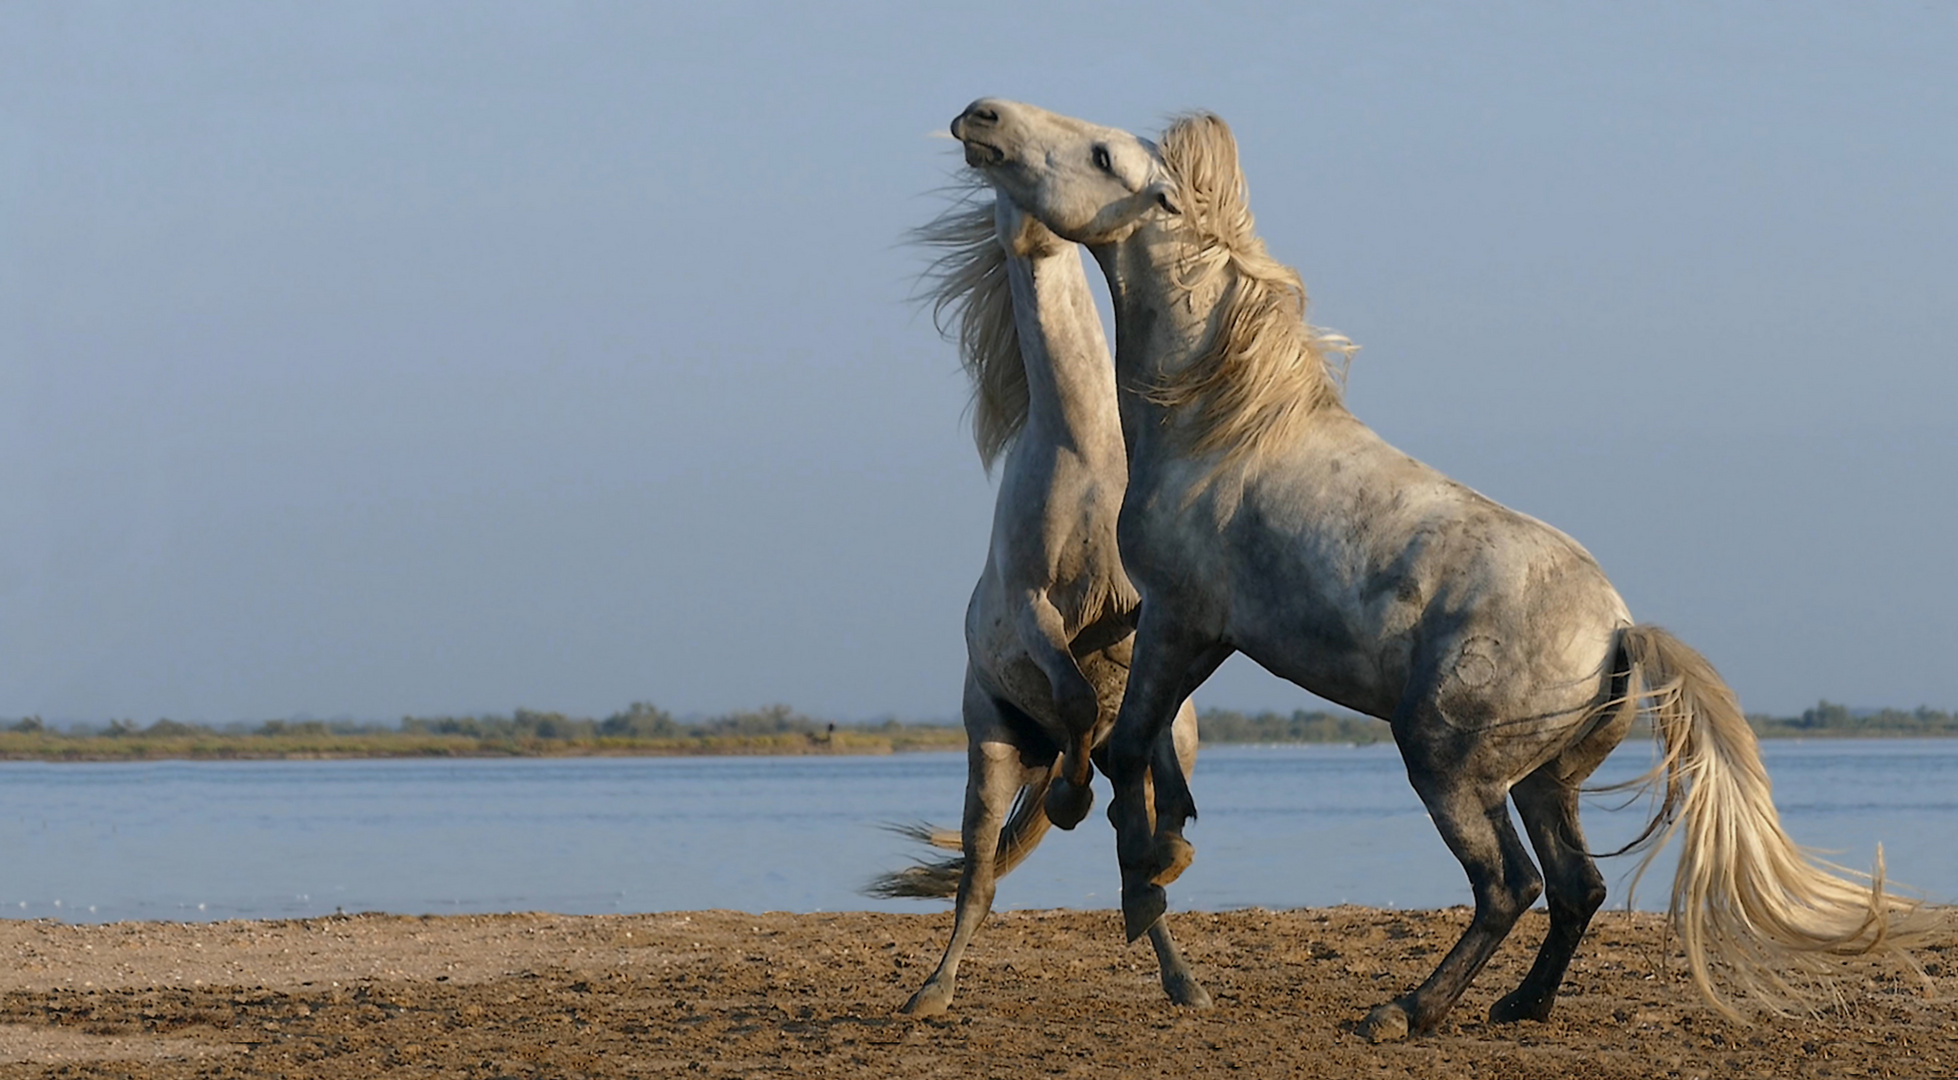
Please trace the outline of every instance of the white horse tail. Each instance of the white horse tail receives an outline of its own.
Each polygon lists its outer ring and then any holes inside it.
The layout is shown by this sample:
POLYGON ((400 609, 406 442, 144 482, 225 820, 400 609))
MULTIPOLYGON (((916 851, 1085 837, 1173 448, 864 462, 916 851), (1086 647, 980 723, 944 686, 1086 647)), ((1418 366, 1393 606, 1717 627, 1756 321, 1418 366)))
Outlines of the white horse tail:
POLYGON ((1868 876, 1814 859, 1790 839, 1781 826, 1755 736, 1734 694, 1704 657, 1659 626, 1637 625, 1621 631, 1619 676, 1629 673, 1625 698, 1606 707, 1634 706, 1651 718, 1664 760, 1634 785, 1664 788, 1659 808, 1634 847, 1648 848, 1637 872, 1641 874, 1673 834, 1683 831, 1683 843, 1668 910, 1698 990, 1714 1008, 1731 1019, 1742 1020, 1740 1009, 1713 985, 1715 968, 1740 995, 1777 1014, 1816 1008, 1819 979, 1826 974, 1825 954, 1901 953, 1910 934, 1901 924, 1915 906, 1885 892, 1881 846, 1868 876))
MULTIPOLYGON (((1015 869, 1038 845, 1051 826, 1044 804, 1048 789, 1061 770, 1062 759, 1057 757, 1049 770, 1021 788, 998 841, 994 867, 995 881, 1015 869)), ((883 898, 954 898, 966 867, 963 854, 944 860, 921 863, 874 879, 864 890, 867 895, 883 898)), ((962 836, 957 830, 939 829, 920 824, 892 826, 893 831, 934 847, 957 851, 962 848, 962 836)))

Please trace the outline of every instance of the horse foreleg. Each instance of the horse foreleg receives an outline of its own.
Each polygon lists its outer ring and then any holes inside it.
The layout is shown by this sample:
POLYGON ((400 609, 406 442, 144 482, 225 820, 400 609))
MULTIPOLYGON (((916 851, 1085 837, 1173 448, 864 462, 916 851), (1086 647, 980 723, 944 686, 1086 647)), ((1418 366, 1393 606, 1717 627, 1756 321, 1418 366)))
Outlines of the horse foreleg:
POLYGON ((1116 791, 1108 815, 1117 832, 1117 852, 1123 880, 1122 898, 1127 938, 1133 942, 1160 918, 1168 905, 1162 887, 1175 880, 1193 859, 1193 849, 1182 836, 1183 824, 1197 812, 1181 768, 1164 767, 1163 750, 1175 753, 1168 729, 1190 692, 1230 654, 1230 647, 1166 624, 1167 620, 1151 617, 1151 608, 1145 604, 1136 637, 1130 678, 1109 747, 1110 774, 1116 791))
POLYGON ((1100 708, 1099 695, 1071 651, 1064 619, 1043 590, 1029 590, 1024 597, 1016 629, 1023 649, 1048 678, 1057 716, 1069 734, 1061 774, 1047 792, 1045 806, 1050 822, 1063 829, 1072 829, 1085 818, 1092 805, 1092 767, 1089 756, 1100 708))
POLYGON ((997 720, 997 710, 979 689, 967 685, 968 781, 962 824, 963 867, 956 897, 953 934, 937 969, 903 1007, 905 1014, 927 1015, 945 1012, 954 997, 958 967, 968 944, 989 913, 995 893, 999 837, 1025 776, 1019 747, 1006 737, 1006 728, 997 720), (992 719, 990 724, 973 715, 976 708, 992 719))
MULTIPOLYGON (((1210 996, 1196 979, 1170 933, 1167 916, 1163 915, 1149 927, 1148 934, 1158 960, 1162 987, 1172 1003, 1191 1008, 1208 1008, 1212 1004, 1210 996)), ((1186 700, 1180 708, 1171 730, 1171 745, 1175 758, 1173 769, 1187 781, 1194 767, 1197 741, 1196 716, 1193 704, 1186 700)), ((1162 770, 1160 761, 1151 771, 1151 777, 1162 770)))

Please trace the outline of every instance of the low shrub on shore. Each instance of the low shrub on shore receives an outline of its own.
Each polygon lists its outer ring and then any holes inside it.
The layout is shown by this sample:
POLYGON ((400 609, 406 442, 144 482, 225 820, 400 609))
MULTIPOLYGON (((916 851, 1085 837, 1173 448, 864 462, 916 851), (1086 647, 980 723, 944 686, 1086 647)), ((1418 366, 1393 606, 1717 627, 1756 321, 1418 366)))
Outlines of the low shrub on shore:
POLYGON ((869 724, 838 724, 814 720, 781 705, 684 722, 650 705, 639 703, 602 720, 520 709, 506 716, 405 717, 398 726, 350 721, 280 720, 221 728, 163 718, 146 727, 121 719, 100 728, 80 726, 60 731, 31 716, 0 730, 0 760, 254 759, 389 757, 806 754, 872 754, 911 750, 964 748, 964 731, 951 725, 905 723, 893 720, 869 724))
MULTIPOLYGON (((519 708, 509 715, 405 717, 397 724, 297 719, 217 727, 162 718, 145 727, 129 720, 59 729, 31 716, 0 727, 0 760, 70 760, 239 759, 532 756, 874 754, 919 750, 960 750, 966 745, 963 729, 953 724, 888 720, 866 724, 825 722, 780 704, 705 718, 682 719, 643 701, 599 720, 519 708)), ((1311 711, 1245 713, 1214 708, 1200 713, 1199 729, 1205 745, 1313 743, 1367 745, 1392 739, 1387 724, 1355 714, 1311 711)), ((1750 722, 1762 737, 1917 737, 1958 735, 1958 715, 1933 709, 1856 711, 1825 701, 1797 717, 1750 716, 1750 722)))
MULTIPOLYGON (((1301 710, 1286 714, 1268 712, 1249 714, 1213 708, 1199 713, 1199 730, 1203 743, 1345 743, 1363 745, 1392 740, 1386 723, 1356 714, 1301 710)), ((1749 715, 1747 719, 1758 737, 1958 737, 1958 714, 1923 707, 1910 711, 1896 709, 1856 710, 1824 700, 1796 717, 1776 717, 1764 714, 1749 715)), ((1627 738, 1650 737, 1650 729, 1641 721, 1627 738)))

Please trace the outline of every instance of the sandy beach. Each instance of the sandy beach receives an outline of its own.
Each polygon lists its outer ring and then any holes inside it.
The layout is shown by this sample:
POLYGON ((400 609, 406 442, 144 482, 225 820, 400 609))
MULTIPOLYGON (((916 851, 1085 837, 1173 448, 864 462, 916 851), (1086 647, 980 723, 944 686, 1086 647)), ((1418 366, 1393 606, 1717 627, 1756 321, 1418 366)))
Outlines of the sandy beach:
POLYGON ((925 1020, 894 1012, 938 960, 950 915, 674 913, 587 917, 528 914, 421 918, 369 914, 302 921, 72 925, 41 921, 0 921, 0 1077, 507 1077, 716 1075, 974 1077, 1177 1075, 1556 1078, 1947 1077, 1958 1075, 1958 912, 1941 910, 1921 959, 1930 982, 1889 964, 1845 964, 1842 1007, 1817 1017, 1733 1025, 1702 1006, 1665 950, 1662 920, 1649 914, 1602 913, 1572 970, 1551 1023, 1488 1026, 1483 1011, 1521 976, 1545 922, 1533 912, 1438 1033, 1399 1045, 1371 1046, 1351 1032, 1367 1008, 1422 979, 1465 922, 1466 909, 1426 912, 1347 908, 1178 914, 1175 928, 1217 1006, 1201 1014, 1173 1009, 1161 998, 1147 944, 1122 945, 1115 912, 996 913, 969 955, 952 1012, 925 1020))

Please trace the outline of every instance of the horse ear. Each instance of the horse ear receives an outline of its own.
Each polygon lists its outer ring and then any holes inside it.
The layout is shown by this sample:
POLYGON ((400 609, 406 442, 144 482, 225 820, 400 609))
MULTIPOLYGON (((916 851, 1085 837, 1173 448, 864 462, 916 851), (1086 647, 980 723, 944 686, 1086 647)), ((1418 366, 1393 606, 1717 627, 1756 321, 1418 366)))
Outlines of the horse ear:
POLYGON ((1165 181, 1160 181, 1153 185, 1149 190, 1154 202, 1167 213, 1173 216, 1180 216, 1182 212, 1179 197, 1173 185, 1165 181))

